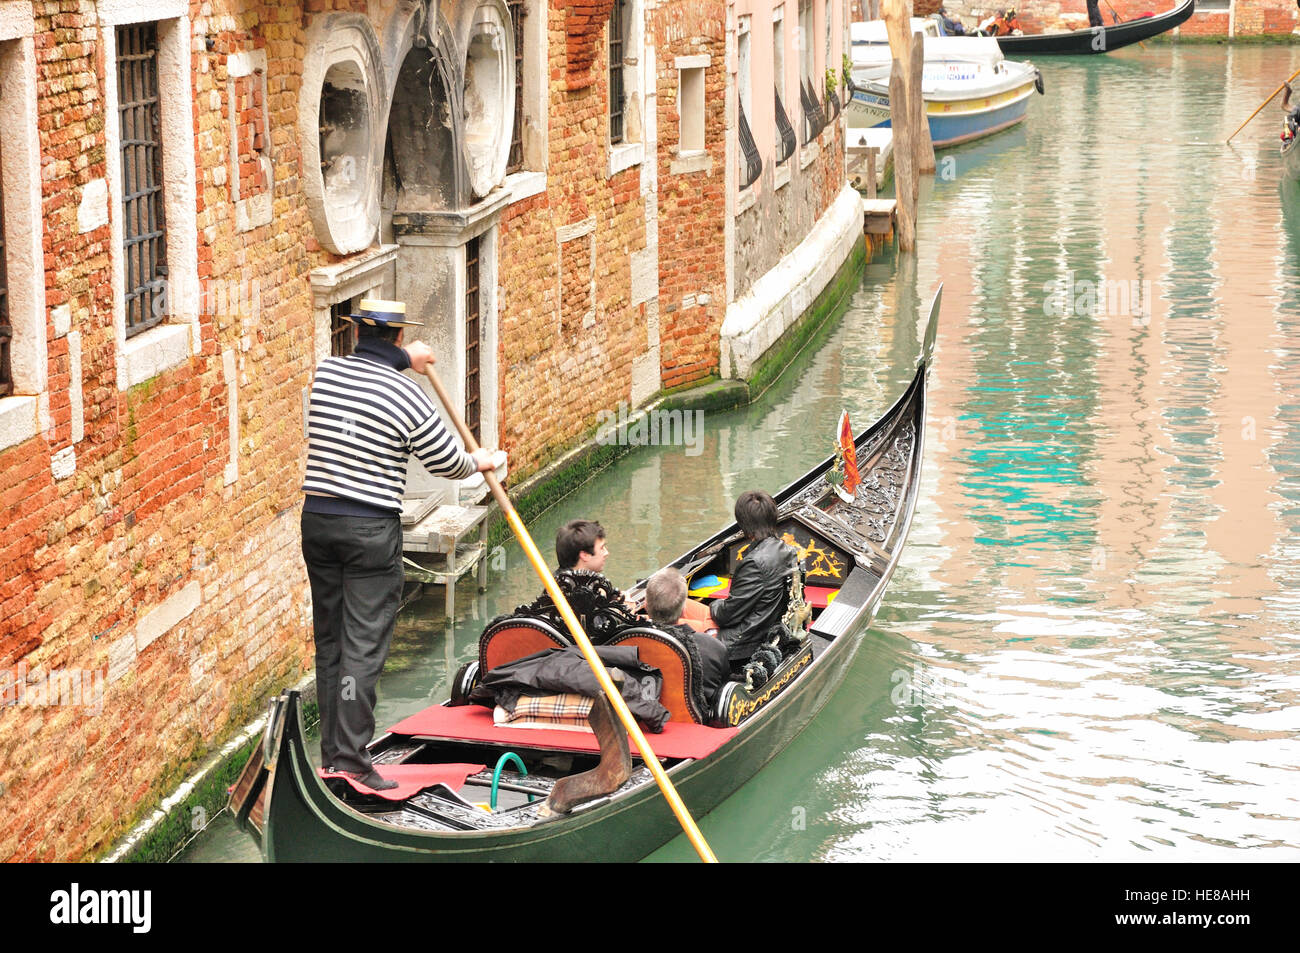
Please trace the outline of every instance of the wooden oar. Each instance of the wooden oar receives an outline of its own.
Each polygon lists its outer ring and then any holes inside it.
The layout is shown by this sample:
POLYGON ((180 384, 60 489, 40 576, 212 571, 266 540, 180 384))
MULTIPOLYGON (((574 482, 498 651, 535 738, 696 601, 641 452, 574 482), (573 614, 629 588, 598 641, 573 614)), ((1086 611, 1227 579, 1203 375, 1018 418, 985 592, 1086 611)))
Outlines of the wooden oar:
POLYGON ((1250 117, 1237 128, 1228 138, 1225 142, 1230 142, 1232 138, 1246 126, 1273 98, 1277 96, 1288 83, 1300 75, 1300 70, 1297 70, 1282 84, 1252 113, 1250 117))
MULTIPOLYGON (((488 471, 483 474, 502 512, 529 560, 592 669, 600 685, 626 729, 639 748, 644 762, 650 770, 688 838, 703 861, 716 864, 717 859, 706 842, 617 689, 613 683, 541 554, 493 472, 488 471)), ((430 362, 425 369, 425 373, 469 451, 479 450, 479 445, 452 404, 430 362)))

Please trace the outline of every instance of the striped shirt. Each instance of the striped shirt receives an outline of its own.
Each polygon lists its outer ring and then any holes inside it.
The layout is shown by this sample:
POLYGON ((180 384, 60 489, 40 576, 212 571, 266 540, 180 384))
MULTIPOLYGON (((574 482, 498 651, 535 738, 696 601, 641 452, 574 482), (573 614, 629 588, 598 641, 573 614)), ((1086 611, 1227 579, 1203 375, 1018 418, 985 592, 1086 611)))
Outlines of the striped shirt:
POLYGON ((407 363, 406 354, 394 345, 371 338, 360 340, 353 356, 325 359, 317 368, 312 386, 308 423, 308 456, 303 490, 310 494, 322 494, 400 513, 405 486, 407 458, 413 453, 431 474, 460 480, 476 472, 477 466, 444 425, 434 405, 418 384, 400 372, 407 363))

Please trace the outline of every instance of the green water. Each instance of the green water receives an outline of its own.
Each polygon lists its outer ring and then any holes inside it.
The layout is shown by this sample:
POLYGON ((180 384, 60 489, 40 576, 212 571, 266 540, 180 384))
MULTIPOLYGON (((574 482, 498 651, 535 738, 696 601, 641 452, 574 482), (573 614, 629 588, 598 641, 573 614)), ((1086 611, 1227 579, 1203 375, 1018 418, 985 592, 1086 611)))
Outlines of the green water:
MULTIPOLYGON (((908 380, 919 345, 918 315, 940 281, 945 285, 922 492, 908 546, 876 622, 843 686, 812 727, 700 825, 722 860, 1296 860, 1300 855, 1300 667, 1298 658, 1300 539, 1300 188, 1278 185, 1279 112, 1271 106, 1227 147, 1222 141, 1300 62, 1290 47, 1155 46, 1098 57, 1041 59, 1047 89, 1018 129, 940 154, 936 179, 923 185, 918 254, 873 262, 832 334, 749 409, 707 415, 699 447, 639 448, 534 524, 540 541, 571 517, 598 518, 610 531, 609 575, 626 586, 727 522, 734 497, 748 486, 779 487, 824 456, 841 407, 861 427, 877 417, 908 380)), ((448 674, 471 656, 484 621, 534 597, 538 587, 515 545, 501 551, 486 595, 462 585, 452 637, 442 637, 440 594, 404 613, 380 690, 381 725, 445 697, 448 674)), ((255 849, 221 818, 191 846, 184 860, 255 859, 255 849)), ((651 859, 684 860, 694 855, 681 837, 651 859)))

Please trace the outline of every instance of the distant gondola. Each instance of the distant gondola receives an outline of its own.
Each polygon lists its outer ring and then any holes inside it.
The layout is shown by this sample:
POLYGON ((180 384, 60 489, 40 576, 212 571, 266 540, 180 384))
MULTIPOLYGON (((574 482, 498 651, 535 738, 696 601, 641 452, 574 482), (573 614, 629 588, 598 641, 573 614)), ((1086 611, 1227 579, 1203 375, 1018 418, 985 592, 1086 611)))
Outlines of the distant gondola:
POLYGON ((1107 26, 1092 27, 1062 33, 998 36, 997 40, 1005 55, 1016 56, 1048 53, 1071 54, 1105 53, 1148 39, 1179 26, 1191 17, 1195 9, 1195 0, 1186 0, 1181 5, 1161 15, 1146 17, 1107 26))
MULTIPOLYGON (((256 837, 267 861, 510 861, 637 860, 672 839, 680 829, 647 769, 638 765, 613 792, 549 818, 544 807, 561 781, 598 764, 593 735, 581 732, 496 727, 486 707, 444 704, 427 709, 396 725, 370 746, 375 765, 416 772, 447 763, 469 773, 463 787, 429 786, 400 802, 330 790, 309 757, 296 692, 275 700, 263 738, 232 792, 231 809, 237 823, 256 837), (489 788, 499 788, 505 803, 491 812, 475 805, 489 799, 489 788), (509 751, 525 762, 529 773, 501 770, 509 751)), ((926 413, 926 387, 940 299, 936 293, 914 379, 892 408, 854 440, 861 483, 852 497, 827 478, 832 457, 776 494, 780 530, 801 547, 814 616, 803 640, 787 647, 769 678, 751 688, 732 680, 709 712, 694 705, 690 664, 673 638, 638 624, 604 641, 637 644, 642 660, 660 668, 664 676, 663 702, 673 714, 662 734, 647 735, 688 808, 697 818, 713 809, 756 773, 810 723, 841 683, 862 643, 903 550, 918 495, 926 413)), ((452 695, 459 700, 478 671, 568 639, 537 607, 542 601, 491 622, 480 644, 479 661, 466 665, 454 680, 452 695)), ((690 579, 725 575, 744 549, 745 541, 734 523, 672 562, 690 579)))

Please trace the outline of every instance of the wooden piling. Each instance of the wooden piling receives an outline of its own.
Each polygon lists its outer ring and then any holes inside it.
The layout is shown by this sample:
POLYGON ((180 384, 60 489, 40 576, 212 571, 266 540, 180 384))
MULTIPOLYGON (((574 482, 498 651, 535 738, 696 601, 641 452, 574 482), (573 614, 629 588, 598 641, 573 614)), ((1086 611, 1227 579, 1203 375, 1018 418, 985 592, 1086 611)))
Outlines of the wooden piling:
POLYGON ((916 170, 918 174, 934 172, 936 168, 936 161, 922 91, 924 56, 924 38, 922 33, 918 32, 913 35, 911 54, 910 92, 912 113, 914 120, 914 140, 916 151, 916 170))
POLYGON ((915 225, 919 184, 916 171, 916 154, 913 136, 914 121, 911 114, 907 75, 903 62, 896 58, 892 62, 889 87, 890 91, 891 124, 894 140, 895 191, 898 203, 897 212, 899 249, 905 252, 913 251, 915 246, 915 225))

